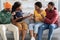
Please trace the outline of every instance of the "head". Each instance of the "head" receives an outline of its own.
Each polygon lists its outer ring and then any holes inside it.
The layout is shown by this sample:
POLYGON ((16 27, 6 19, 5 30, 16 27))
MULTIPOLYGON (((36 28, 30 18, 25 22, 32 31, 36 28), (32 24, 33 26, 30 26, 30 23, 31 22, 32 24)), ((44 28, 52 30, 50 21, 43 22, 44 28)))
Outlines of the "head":
POLYGON ((53 2, 49 2, 48 5, 48 9, 50 10, 54 9, 55 5, 53 2))
POLYGON ((42 3, 40 2, 36 2, 35 5, 35 9, 38 10, 42 8, 42 3))
POLYGON ((13 6, 12 7, 12 12, 17 11, 23 10, 21 8, 21 3, 19 2, 15 2, 13 6))
POLYGON ((10 12, 12 8, 12 4, 9 2, 5 2, 4 4, 4 8, 5 10, 10 12))

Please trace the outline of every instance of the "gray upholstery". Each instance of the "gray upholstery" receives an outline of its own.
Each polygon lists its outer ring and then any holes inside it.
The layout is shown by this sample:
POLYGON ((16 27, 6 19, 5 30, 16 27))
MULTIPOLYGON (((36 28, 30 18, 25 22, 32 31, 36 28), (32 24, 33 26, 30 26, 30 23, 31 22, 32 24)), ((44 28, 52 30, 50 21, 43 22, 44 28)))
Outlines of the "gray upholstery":
MULTIPOLYGON (((55 30, 53 36, 52 40, 60 40, 60 28, 59 28, 55 30)), ((8 31, 7 30, 7 34, 8 40, 13 40, 13 33, 8 31)), ((48 30, 45 30, 43 34, 43 35, 42 39, 45 40, 47 40, 48 36, 48 30)), ((27 33, 26 38, 26 40, 30 40, 30 36, 29 33, 27 33)), ((0 35, 0 40, 2 40, 2 39, 0 35)), ((20 38, 21 40, 21 37, 20 38)))

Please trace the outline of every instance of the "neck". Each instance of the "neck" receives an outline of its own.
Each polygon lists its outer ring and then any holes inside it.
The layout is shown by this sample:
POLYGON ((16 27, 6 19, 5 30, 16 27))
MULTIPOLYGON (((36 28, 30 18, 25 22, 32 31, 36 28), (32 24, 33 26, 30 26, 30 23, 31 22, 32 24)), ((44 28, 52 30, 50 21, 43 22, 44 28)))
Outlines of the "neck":
POLYGON ((43 10, 39 9, 37 11, 38 13, 42 13, 40 12, 43 10))
POLYGON ((42 11, 40 10, 42 9, 37 9, 38 12, 42 11))
POLYGON ((51 9, 54 10, 54 8, 51 9))
POLYGON ((36 10, 40 12, 41 10, 42 9, 38 9, 36 10))
POLYGON ((54 6, 53 8, 48 9, 50 8, 47 9, 49 10, 54 10, 54 6))
POLYGON ((21 10, 16 10, 16 12, 23 11, 21 10))

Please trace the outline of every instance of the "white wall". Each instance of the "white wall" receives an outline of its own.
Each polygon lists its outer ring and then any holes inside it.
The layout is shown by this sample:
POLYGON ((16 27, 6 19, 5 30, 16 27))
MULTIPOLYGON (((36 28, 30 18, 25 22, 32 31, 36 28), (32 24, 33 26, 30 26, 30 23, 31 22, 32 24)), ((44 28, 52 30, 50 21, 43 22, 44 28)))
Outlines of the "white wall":
POLYGON ((12 4, 16 1, 19 1, 17 0, 0 0, 0 12, 3 8, 3 3, 7 1, 11 2, 12 4))
MULTIPOLYGON (((34 10, 34 4, 36 1, 37 0, 18 0, 22 3, 24 13, 25 12, 29 12, 34 10)), ((50 1, 44 0, 38 0, 37 1, 41 1, 43 5, 43 8, 46 8, 47 7, 47 3, 50 1)), ((3 3, 7 0, 0 0, 0 7, 1 9, 0 10, 3 9, 3 3)), ((19 1, 17 0, 9 0, 12 4, 16 1, 19 1)), ((53 1, 56 5, 56 7, 58 7, 57 4, 57 0, 53 0, 53 1)))
POLYGON ((59 9, 58 10, 60 11, 60 0, 58 0, 58 7, 59 9))
POLYGON ((3 0, 0 0, 0 12, 3 8, 3 0))

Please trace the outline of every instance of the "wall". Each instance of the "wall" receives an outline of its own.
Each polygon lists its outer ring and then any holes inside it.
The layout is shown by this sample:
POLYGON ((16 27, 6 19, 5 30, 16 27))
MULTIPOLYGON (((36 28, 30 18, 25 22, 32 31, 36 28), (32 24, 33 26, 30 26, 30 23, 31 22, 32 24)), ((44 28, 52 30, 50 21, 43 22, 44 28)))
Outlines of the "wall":
MULTIPOLYGON (((23 9, 23 11, 28 13, 34 10, 34 3, 37 1, 41 1, 39 0, 18 0, 22 3, 23 9)), ((47 3, 51 0, 41 0, 42 4, 43 4, 43 8, 46 8, 47 7, 47 3)), ((7 1, 5 0, 0 0, 0 10, 4 9, 3 8, 3 2, 7 1)), ((57 0, 52 0, 56 5, 57 9, 58 8, 57 4, 57 0)), ((12 4, 16 1, 19 1, 17 0, 9 0, 12 4)))
POLYGON ((60 0, 58 0, 58 9, 60 12, 60 0))
POLYGON ((0 12, 3 8, 3 4, 2 0, 0 0, 0 12))

